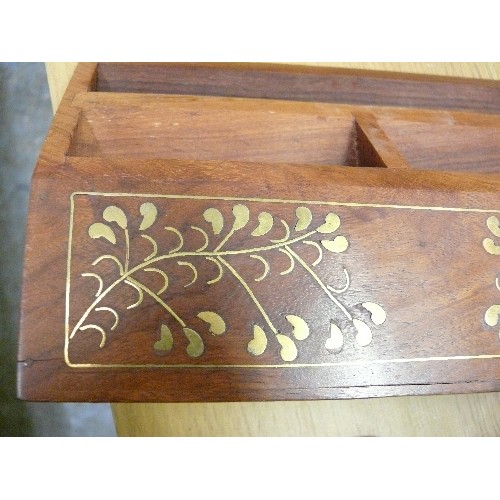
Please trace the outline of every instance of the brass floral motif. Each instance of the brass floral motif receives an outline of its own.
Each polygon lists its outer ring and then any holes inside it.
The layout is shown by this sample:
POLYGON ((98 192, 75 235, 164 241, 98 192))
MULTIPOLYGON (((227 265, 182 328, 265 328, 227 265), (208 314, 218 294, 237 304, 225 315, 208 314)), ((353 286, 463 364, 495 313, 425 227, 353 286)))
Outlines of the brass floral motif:
MULTIPOLYGON (((389 338, 379 338, 387 332, 385 307, 373 301, 359 287, 359 276, 353 275, 356 286, 352 288, 348 262, 366 243, 358 241, 357 229, 346 224, 349 209, 378 209, 415 213, 426 211, 437 213, 486 214, 490 237, 483 239, 482 245, 489 255, 500 255, 500 210, 493 209, 340 202, 155 194, 76 192, 70 196, 70 219, 68 240, 64 358, 67 365, 73 368, 268 368, 337 367, 500 358, 498 353, 438 353, 434 356, 416 354, 397 358, 374 355, 389 338), (309 316, 307 305, 296 302, 303 288, 323 305, 309 316), (332 283, 325 273, 334 266, 344 278, 332 283), (245 311, 245 320, 239 321, 237 311, 229 313, 235 306, 245 311), (149 325, 142 330, 140 326, 143 314, 149 325), (271 290, 276 290, 276 300, 269 300, 271 290), (129 329, 141 334, 128 338, 129 329), (189 218, 183 218, 183 203, 189 218)), ((500 305, 494 304, 484 313, 484 322, 490 327, 500 323, 500 305)), ((500 291, 498 276, 493 284, 500 291)))
MULTIPOLYGON (((296 219, 287 221, 262 210, 255 221, 251 220, 249 208, 243 202, 232 205, 230 220, 226 220, 222 212, 216 207, 207 208, 190 226, 190 230, 200 234, 204 244, 193 248, 188 248, 186 234, 179 228, 167 226, 164 230, 174 233, 178 239, 173 248, 162 248, 147 230, 159 222, 161 215, 156 205, 148 201, 141 204, 139 210, 142 220, 139 227, 129 232, 130 218, 122 207, 110 204, 102 210, 102 221, 96 221, 87 228, 88 238, 105 240, 112 251, 95 259, 90 270, 80 275, 85 278, 92 277, 98 285, 95 297, 69 333, 68 341, 88 330, 100 332, 100 348, 105 348, 110 334, 119 327, 120 318, 117 310, 106 304, 106 298, 114 288, 125 285, 135 289, 136 297, 133 303, 127 305, 127 309, 139 309, 147 295, 165 311, 165 319, 151 348, 158 356, 167 356, 176 342, 176 335, 184 335, 188 342, 186 353, 190 358, 197 358, 205 354, 205 334, 220 335, 226 334, 226 322, 217 311, 194 311, 194 315, 206 323, 207 332, 194 330, 169 303, 169 287, 171 278, 161 263, 171 261, 190 270, 190 277, 183 288, 194 286, 199 280, 199 269, 205 261, 216 265, 216 274, 205 283, 211 286, 230 274, 247 293, 261 317, 261 323, 249 325, 249 340, 246 347, 247 355, 253 358, 262 355, 270 346, 273 338, 282 360, 288 363, 296 360, 300 352, 300 342, 312 335, 321 335, 321 333, 312 333, 306 320, 292 311, 266 311, 248 280, 244 279, 234 263, 230 263, 227 258, 234 255, 246 256, 262 263, 262 272, 253 278, 256 283, 265 280, 271 272, 270 259, 276 251, 288 256, 289 266, 278 271, 280 276, 302 272, 320 289, 351 324, 356 332, 355 341, 360 348, 372 343, 372 327, 386 322, 386 313, 382 306, 374 302, 363 302, 353 311, 347 308, 340 295, 348 290, 350 283, 349 272, 344 267, 345 285, 338 289, 325 282, 314 268, 322 261, 325 251, 338 254, 348 251, 349 241, 345 235, 337 234, 341 226, 340 216, 330 211, 317 226, 313 226, 313 214, 310 208, 299 205, 295 211, 296 219), (131 267, 130 263, 135 241, 131 234, 136 234, 149 242, 151 252, 137 265, 131 267), (116 263, 117 279, 106 287, 98 271, 99 263, 108 259, 116 263), (162 276, 163 285, 154 291, 144 279, 140 280, 138 270, 162 276), (259 238, 257 246, 242 247, 234 244, 234 234, 245 231, 246 236, 259 238), (314 246, 319 251, 314 261, 309 263, 297 253, 302 245, 314 246), (278 331, 272 316, 282 313, 290 326, 289 332, 278 331), (103 311, 101 323, 87 321, 94 311, 103 311), (372 325, 355 314, 362 309, 369 311, 372 325), (280 229, 281 237, 273 239, 266 236, 275 225, 280 229), (104 313, 112 315, 113 325, 108 329, 104 313), (218 243, 212 243, 210 235, 223 237, 218 243), (165 323, 172 320, 178 324, 177 330, 165 323), (224 248, 229 241, 233 242, 231 249, 224 248)), ((329 318, 330 337, 319 338, 322 351, 333 355, 342 350, 346 332, 342 331, 335 318, 329 318)))

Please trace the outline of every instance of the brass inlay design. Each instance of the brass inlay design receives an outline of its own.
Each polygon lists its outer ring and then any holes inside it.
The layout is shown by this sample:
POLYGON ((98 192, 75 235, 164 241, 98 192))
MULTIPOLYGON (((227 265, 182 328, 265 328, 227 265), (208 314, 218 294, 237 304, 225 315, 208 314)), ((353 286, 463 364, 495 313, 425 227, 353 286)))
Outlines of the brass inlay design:
MULTIPOLYGON (((193 277, 184 285, 185 289, 197 282, 199 261, 210 260, 218 265, 218 275, 207 283, 212 285, 222 279, 226 271, 236 279, 249 296, 262 318, 263 324, 254 326, 253 336, 248 343, 247 351, 255 356, 263 354, 268 346, 268 333, 273 335, 280 347, 280 356, 284 362, 293 362, 300 355, 297 343, 309 337, 310 328, 306 320, 295 314, 286 314, 285 318, 291 324, 291 332, 287 334, 279 330, 252 288, 235 267, 225 259, 234 254, 243 254, 262 263, 263 267, 261 274, 254 278, 255 282, 263 281, 271 272, 268 259, 275 250, 286 254, 290 261, 289 267, 279 272, 283 276, 302 269, 353 325, 357 332, 356 341, 361 348, 372 342, 372 329, 361 319, 355 318, 337 296, 349 287, 348 272, 344 269, 347 280, 346 286, 339 290, 325 283, 313 268, 323 259, 323 248, 334 253, 346 252, 349 240, 343 235, 332 235, 339 229, 341 222, 339 216, 332 212, 328 213, 320 224, 311 230, 313 215, 309 208, 301 206, 296 209, 297 219, 293 236, 287 221, 279 219, 285 230, 283 238, 265 240, 274 222, 274 217, 266 211, 259 214, 257 227, 249 235, 259 239, 260 246, 224 250, 225 246, 237 231, 243 231, 250 221, 250 210, 245 204, 235 204, 232 208, 233 220, 230 229, 213 250, 207 250, 211 239, 203 227, 189 226, 204 235, 204 245, 193 250, 184 248, 184 236, 175 226, 165 228, 179 236, 179 246, 161 253, 156 240, 144 231, 153 226, 158 216, 158 208, 151 202, 141 204, 140 211, 143 219, 139 227, 140 236, 151 243, 153 252, 142 259, 142 263, 129 270, 131 243, 128 231, 129 221, 123 209, 114 205, 106 206, 101 217, 111 225, 95 222, 88 228, 90 238, 101 238, 118 247, 120 241, 115 232, 119 228, 124 231, 125 252, 124 263, 116 256, 105 254, 93 262, 95 267, 103 258, 110 258, 117 263, 120 275, 117 280, 105 289, 101 285, 95 299, 75 325, 69 336, 70 341, 78 331, 93 328, 101 333, 101 349, 106 345, 107 334, 102 326, 86 324, 91 312, 106 310, 114 314, 115 322, 111 330, 115 329, 119 320, 119 313, 108 307, 97 307, 111 290, 123 282, 136 290, 138 295, 135 302, 126 306, 128 310, 138 308, 144 301, 145 293, 154 299, 172 317, 178 322, 189 342, 186 351, 190 357, 199 357, 206 351, 202 336, 181 319, 168 303, 168 298, 161 295, 168 291, 169 277, 166 271, 157 267, 164 260, 175 259, 177 265, 190 268, 193 277), (156 294, 149 286, 138 278, 138 270, 160 274, 165 282, 156 294), (309 266, 296 251, 301 244, 312 245, 319 250, 317 259, 309 266), (310 229, 302 235, 298 235, 296 228, 301 232, 310 229), (334 239, 323 239, 326 235, 334 239), (315 236, 321 238, 315 241, 315 236)), ((200 222, 206 221, 210 224, 209 230, 216 236, 224 230, 224 218, 219 209, 211 207, 200 214, 200 222)), ((219 335, 226 331, 225 321, 217 312, 203 311, 196 316, 207 323, 212 334, 219 335)), ((153 350, 163 355, 167 354, 174 344, 174 332, 164 324, 160 328, 160 339, 154 342, 153 350)), ((385 312, 381 306, 372 302, 368 302, 374 326, 385 322, 385 312)), ((102 285, 102 278, 96 273, 83 273, 95 277, 102 285)))
POLYGON ((264 266, 264 269, 263 274, 259 277, 254 279, 257 282, 261 281, 268 275, 269 271, 269 265, 267 261, 261 256, 257 255, 250 255, 250 258, 253 258, 258 260, 262 262, 264 266))
POLYGON ((191 285, 197 281, 198 273, 196 268, 192 263, 188 262, 181 261, 177 261, 178 266, 185 266, 189 267, 192 271, 193 272, 193 276, 192 280, 188 283, 184 285, 185 288, 191 285))
POLYGON ((326 349, 331 352, 334 353, 340 352, 343 348, 344 338, 343 334, 339 327, 334 323, 332 322, 330 326, 330 336, 327 340, 325 344, 326 349))
POLYGON ((226 326, 224 320, 217 314, 213 312, 209 311, 202 311, 196 316, 209 324, 209 331, 214 335, 219 335, 223 334, 226 330, 226 326))
MULTIPOLYGON (((280 275, 302 271, 316 285, 353 326, 356 332, 355 341, 361 348, 373 342, 372 327, 364 320, 357 317, 357 310, 363 308, 370 313, 370 319, 374 326, 382 325, 387 317, 384 308, 375 302, 364 302, 351 311, 340 301, 340 295, 349 289, 350 279, 347 269, 343 269, 346 280, 344 287, 336 288, 326 283, 314 269, 323 260, 323 249, 338 254, 348 251, 350 241, 343 234, 333 235, 341 226, 340 217, 333 212, 328 213, 321 225, 310 229, 314 217, 311 208, 315 205, 354 207, 365 207, 459 212, 496 213, 500 211, 479 209, 372 204, 264 199, 217 198, 205 196, 151 195, 120 193, 82 193, 71 195, 71 205, 67 271, 65 360, 69 367, 112 367, 149 368, 231 367, 235 368, 351 366, 373 364, 499 358, 500 354, 421 357, 406 359, 376 359, 306 363, 295 362, 300 355, 299 343, 309 337, 323 336, 322 332, 311 332, 307 321, 290 311, 284 315, 291 328, 288 334, 278 330, 256 294, 239 272, 226 258, 232 256, 247 256, 261 261, 264 266, 263 274, 253 280, 262 282, 272 271, 265 256, 274 251, 285 253, 290 259, 290 266, 284 270, 278 269, 280 275), (103 305, 105 299, 114 288, 124 283, 134 288, 138 294, 137 300, 126 308, 140 307, 146 293, 178 324, 187 342, 186 354, 193 359, 204 355, 205 345, 202 334, 193 329, 173 310, 164 294, 169 288, 169 274, 156 266, 173 258, 178 265, 190 267, 194 278, 184 286, 194 284, 198 278, 197 266, 202 262, 208 261, 215 264, 216 275, 206 283, 211 286, 223 279, 226 272, 234 278, 248 295, 262 319, 263 323, 253 325, 253 332, 246 348, 251 358, 258 357, 270 348, 268 334, 276 340, 283 364, 178 364, 155 363, 133 364, 72 363, 69 358, 69 343, 79 331, 96 330, 101 336, 99 348, 105 348, 108 339, 107 330, 113 332, 119 325, 119 311, 103 305), (162 249, 150 234, 140 234, 152 244, 153 252, 136 265, 130 267, 130 254, 134 241, 130 241, 127 215, 120 206, 110 205, 104 209, 102 217, 109 225, 96 221, 88 227, 89 238, 103 240, 118 250, 123 241, 124 246, 122 258, 106 253, 92 261, 93 271, 103 260, 110 259, 117 264, 118 277, 105 288, 98 272, 82 273, 84 277, 92 276, 99 281, 99 288, 92 302, 71 329, 69 323, 70 279, 75 196, 121 197, 237 201, 232 210, 233 224, 212 251, 208 250, 210 243, 209 232, 218 237, 224 231, 225 223, 221 210, 211 207, 200 214, 198 225, 189 227, 204 236, 203 245, 193 249, 186 248, 182 233, 175 227, 164 228, 178 235, 178 244, 173 248, 162 249), (286 231, 281 239, 269 239, 269 244, 229 249, 224 248, 236 232, 244 229, 250 221, 250 211, 245 204, 251 202, 298 204, 295 223, 291 226, 286 220, 278 218, 286 231), (157 293, 138 279, 138 271, 154 272, 162 276, 165 282, 157 293), (93 311, 107 311, 115 318, 112 325, 88 323, 93 311), (318 248, 318 258, 309 264, 296 251, 303 244, 318 248), (203 228, 203 221, 209 224, 208 231, 203 228)), ((330 334, 322 346, 326 353, 336 354, 342 350, 346 333, 336 323, 335 318, 330 318, 330 334)), ((159 338, 151 347, 155 353, 165 356, 173 349, 176 332, 163 323, 159 329, 159 338)), ((219 336, 227 332, 225 320, 215 311, 200 311, 196 316, 207 324, 209 333, 219 336)), ((143 219, 138 230, 145 231, 154 225, 158 218, 158 207, 150 200, 139 206, 143 219)), ((253 231, 246 230, 245 234, 257 237, 265 236, 273 228, 275 217, 268 212, 261 212, 253 231)), ((484 319, 491 327, 499 322, 499 306, 491 306, 484 319)), ((495 237, 500 230, 497 217, 491 216, 486 224, 495 237)), ((488 253, 497 254, 498 245, 485 239, 483 244, 488 253)))
POLYGON ((173 232, 178 236, 179 240, 179 245, 169 251, 170 254, 174 254, 180 250, 183 246, 184 244, 184 240, 182 235, 176 228, 170 227, 165 227, 165 230, 173 232))
MULTIPOLYGON (((487 220, 487 226, 491 233, 496 237, 500 237, 500 223, 499 219, 495 216, 490 216, 487 220)), ((485 238, 483 241, 483 246, 487 252, 493 255, 500 255, 500 245, 496 245, 494 241, 490 238, 485 238)))
POLYGON ((222 214, 218 209, 214 208, 210 208, 205 210, 203 215, 204 219, 212 225, 212 229, 215 235, 219 235, 223 228, 224 224, 224 220, 222 214))
POLYGON ((115 330, 119 322, 119 316, 117 312, 112 308, 108 307, 99 307, 95 309, 96 312, 101 311, 106 311, 111 312, 114 316, 115 320, 113 325, 112 325, 110 329, 111 331, 115 330))
MULTIPOLYGON (((346 279, 346 283, 343 287, 339 289, 335 289, 329 285, 328 284, 327 288, 335 293, 340 294, 344 292, 349 288, 350 284, 350 278, 348 273, 346 269, 344 267, 343 271, 345 275, 346 279)), ((374 321, 375 324, 381 324, 383 321, 381 323, 377 323, 374 321)))
POLYGON ((321 261, 323 257, 323 252, 321 247, 317 242, 313 241, 306 241, 303 243, 316 247, 318 251, 318 258, 311 264, 313 268, 314 267, 321 262, 321 261))
POLYGON ((293 327, 292 331, 292 335, 298 340, 305 340, 309 336, 310 332, 308 324, 304 321, 301 317, 293 315, 286 315, 285 317, 287 320, 293 327))
MULTIPOLYGON (((109 259, 114 261, 117 265, 119 269, 120 274, 124 274, 124 269, 122 264, 118 259, 118 258, 112 255, 102 255, 93 261, 92 264, 93 266, 97 266, 100 262, 106 259, 109 259)), ((90 274, 88 273, 83 273, 86 274, 90 274)))
MULTIPOLYGON (((283 276, 292 272, 295 266, 295 261, 291 255, 284 249, 281 248, 278 250, 288 256, 290 260, 290 264, 289 268, 281 272, 280 273, 281 276, 283 276)), ((310 242, 303 242, 306 243, 312 243, 310 242)))
POLYGON ((361 305, 365 308, 371 313, 371 319, 375 325, 379 325, 385 322, 386 318, 386 314, 383 308, 381 308, 378 304, 370 302, 366 302, 361 305))
POLYGON ((207 281, 207 284, 211 285, 216 283, 221 280, 221 279, 223 275, 223 269, 221 265, 217 259, 213 257, 205 257, 207 261, 208 260, 215 263, 218 267, 219 273, 214 279, 207 281))
POLYGON ((289 239, 290 235, 290 229, 286 221, 282 220, 281 221, 281 222, 285 228, 285 235, 282 239, 269 240, 273 243, 281 243, 285 242, 289 239))
POLYGON ((143 220, 140 225, 139 230, 143 231, 151 227, 155 221, 157 216, 157 207, 152 203, 148 202, 142 204, 140 208, 140 212, 143 216, 143 220))
POLYGON ((163 277, 164 281, 163 287, 155 294, 160 295, 167 289, 169 284, 169 280, 167 274, 163 271, 159 269, 155 268, 145 268, 144 271, 147 272, 154 272, 159 274, 163 277))
POLYGON ((258 217, 259 224, 256 228, 251 234, 253 236, 262 236, 268 233, 272 228, 274 221, 273 216, 266 212, 261 212, 258 217))
POLYGON ((104 285, 103 281, 101 277, 95 273, 82 273, 81 277, 93 277, 97 279, 99 283, 99 287, 96 293, 95 292, 95 297, 98 297, 102 291, 104 285))
POLYGON ((204 344, 202 339, 200 335, 195 331, 187 327, 183 329, 186 336, 189 341, 189 344, 186 349, 187 354, 191 357, 198 357, 202 355, 204 351, 204 344))
POLYGON ((209 243, 209 239, 208 235, 204 230, 200 228, 195 226, 191 226, 191 229, 195 231, 200 232, 204 237, 204 243, 202 246, 195 250, 195 252, 201 252, 205 250, 208 247, 209 243))
POLYGON ((144 298, 143 289, 137 282, 131 279, 126 279, 124 282, 129 285, 136 289, 138 293, 138 301, 128 306, 127 305, 127 309, 132 309, 139 306, 143 301, 144 298))
MULTIPOLYGON (((484 319, 487 325, 493 327, 497 326, 500 321, 500 304, 495 304, 490 306, 485 313, 484 319)), ((500 222, 497 216, 490 216, 486 222, 487 227, 494 237, 500 238, 500 222)), ((483 241, 483 246, 487 252, 493 255, 500 255, 500 245, 498 245, 490 238, 485 238, 483 241)), ((495 285, 498 290, 500 290, 499 278, 495 278, 495 285)), ((500 337, 500 330, 499 332, 499 339, 500 337)))
POLYGON ((156 241, 151 237, 145 234, 143 234, 140 236, 151 242, 152 246, 153 246, 153 250, 151 254, 144 258, 144 261, 148 261, 149 260, 157 255, 158 249, 156 241))
POLYGON ((267 347, 267 337, 263 329, 259 325, 254 325, 253 332, 253 336, 252 340, 248 343, 247 348, 248 352, 256 356, 258 356, 264 353, 267 347))
POLYGON ((160 340, 154 343, 153 349, 156 353, 160 355, 164 355, 171 351, 173 344, 173 336, 171 331, 167 325, 162 324, 160 330, 160 340))
POLYGON ((105 345, 106 339, 106 333, 103 329, 103 328, 97 325, 91 324, 90 324, 83 326, 79 327, 79 331, 84 331, 89 329, 93 329, 98 331, 101 335, 101 341, 99 347, 101 348, 105 345))
POLYGON ((295 226, 295 231, 299 232, 307 229, 312 221, 312 211, 307 207, 301 206, 296 209, 297 222, 295 226))

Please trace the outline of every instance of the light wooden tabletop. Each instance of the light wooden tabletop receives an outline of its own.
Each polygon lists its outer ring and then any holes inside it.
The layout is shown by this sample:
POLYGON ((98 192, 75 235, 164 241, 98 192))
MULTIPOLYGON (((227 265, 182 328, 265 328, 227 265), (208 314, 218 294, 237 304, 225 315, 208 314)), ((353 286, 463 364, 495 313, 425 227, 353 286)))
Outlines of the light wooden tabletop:
MULTIPOLYGON (((112 408, 118 435, 125 436, 496 436, 500 435, 500 393, 399 397, 364 400, 317 401, 309 402, 221 403, 134 404, 128 403, 113 404, 112 408)), ((342 67, 492 79, 500 80, 500 64, 496 63, 306 63, 342 67)), ((77 63, 46 63, 49 86, 54 110, 56 110, 77 63)))

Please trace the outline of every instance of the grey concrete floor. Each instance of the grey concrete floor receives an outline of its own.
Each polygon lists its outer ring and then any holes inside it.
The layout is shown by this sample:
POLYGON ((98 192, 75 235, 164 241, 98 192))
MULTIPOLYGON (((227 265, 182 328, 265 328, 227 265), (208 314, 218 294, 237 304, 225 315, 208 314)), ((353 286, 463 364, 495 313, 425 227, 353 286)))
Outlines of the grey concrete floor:
POLYGON ((0 63, 0 436, 115 436, 110 404, 26 403, 16 399, 16 364, 25 228, 32 171, 51 122, 52 112, 45 70, 43 63, 0 63))

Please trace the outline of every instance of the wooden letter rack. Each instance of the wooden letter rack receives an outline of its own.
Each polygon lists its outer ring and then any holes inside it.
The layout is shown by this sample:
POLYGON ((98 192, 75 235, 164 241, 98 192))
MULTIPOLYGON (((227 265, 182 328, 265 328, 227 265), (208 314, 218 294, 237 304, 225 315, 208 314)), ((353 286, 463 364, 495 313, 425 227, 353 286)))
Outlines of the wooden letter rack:
POLYGON ((33 177, 26 248, 19 357, 19 395, 23 399, 57 401, 238 401, 355 398, 393 395, 498 391, 500 387, 500 87, 498 82, 374 73, 295 66, 244 64, 107 64, 79 64, 54 120, 33 177))

